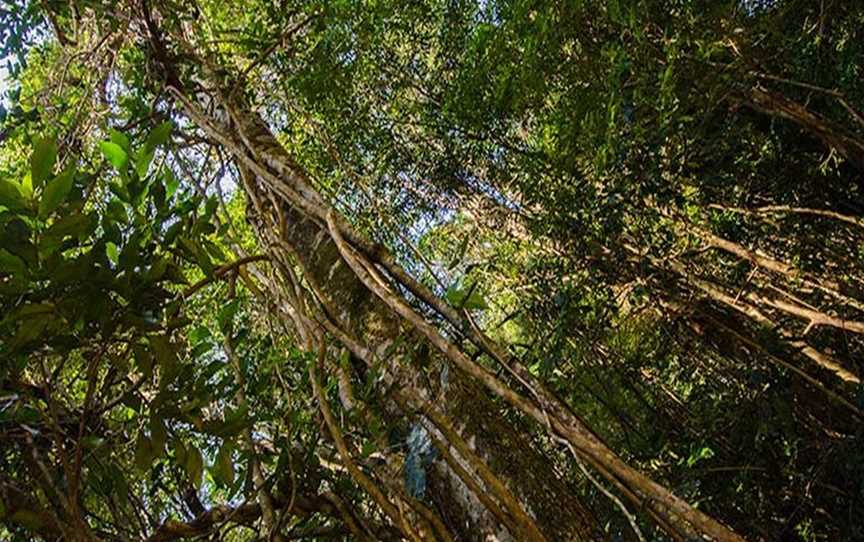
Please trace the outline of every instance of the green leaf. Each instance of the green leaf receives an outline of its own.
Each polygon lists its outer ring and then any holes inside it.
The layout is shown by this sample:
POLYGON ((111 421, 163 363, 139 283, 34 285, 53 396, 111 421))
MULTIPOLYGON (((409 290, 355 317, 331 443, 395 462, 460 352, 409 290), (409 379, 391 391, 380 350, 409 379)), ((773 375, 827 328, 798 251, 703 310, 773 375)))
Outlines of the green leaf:
POLYGON ((124 204, 118 199, 113 199, 107 204, 106 215, 116 222, 125 223, 128 221, 128 216, 124 204))
POLYGON ((11 349, 14 350, 30 343, 41 337, 46 328, 51 321, 50 318, 45 317, 41 318, 32 318, 20 326, 16 334, 8 344, 11 349))
POLYGON ((186 452, 186 457, 185 468, 191 482, 196 489, 200 488, 202 482, 203 468, 203 458, 199 449, 193 445, 190 445, 186 452))
POLYGON ((35 512, 24 509, 18 509, 9 516, 8 520, 18 524, 30 531, 38 531, 43 525, 41 517, 35 512))
POLYGON ((212 471, 212 474, 217 483, 230 487, 234 480, 235 474, 232 458, 233 447, 231 446, 230 441, 225 441, 218 451, 212 471))
POLYGON ((148 172, 150 164, 154 156, 154 152, 145 150, 144 149, 138 157, 135 164, 136 173, 138 174, 139 178, 145 178, 148 172))
POLYGON ((162 365, 169 365, 177 362, 177 357, 175 352, 173 346, 167 336, 163 335, 151 335, 149 338, 149 342, 152 350, 155 355, 157 361, 162 365))
POLYGON ((128 483, 122 470, 116 464, 112 463, 109 469, 109 475, 112 482, 113 486, 120 495, 125 495, 128 491, 128 483))
POLYGON ((456 251, 447 266, 447 270, 451 270, 457 266, 463 259, 467 249, 469 243, 470 237, 469 235, 465 235, 456 251))
POLYGON ((181 244, 194 258, 207 277, 212 276, 214 269, 214 265, 209 255, 198 241, 184 236, 180 236, 179 240, 181 244))
POLYGON ((488 305, 483 297, 477 290, 474 282, 466 287, 464 287, 458 282, 450 286, 445 293, 445 300, 451 305, 457 308, 462 308, 470 310, 479 309, 487 309, 488 305))
POLYGON ((203 245, 207 251, 210 256, 214 259, 219 262, 226 262, 228 258, 224 251, 217 244, 213 242, 208 239, 203 239, 203 245))
POLYGON ((5 314, 2 323, 8 323, 18 321, 23 319, 42 315, 49 314, 55 311, 55 306, 49 302, 44 302, 40 303, 26 303, 5 314))
POLYGON ((153 448, 151 440, 143 433, 140 433, 136 442, 135 455, 135 463, 139 470, 144 471, 150 467, 153 457, 153 448))
POLYGON ((128 154, 118 143, 104 141, 99 144, 102 152, 112 165, 120 172, 124 172, 129 160, 128 154))
POLYGON ((132 203, 132 197, 129 192, 128 188, 123 184, 116 182, 111 182, 108 186, 109 190, 115 195, 122 201, 128 203, 132 203))
POLYGON ((0 272, 6 273, 10 273, 14 275, 24 275, 27 268, 23 260, 22 260, 17 256, 4 249, 0 248, 0 272))
POLYGON ((234 318, 239 308, 239 299, 234 299, 223 305, 219 310, 216 317, 221 331, 225 332, 231 327, 234 318))
POLYGON ((168 261, 165 257, 159 256, 154 261, 145 273, 144 276, 144 281, 153 282, 160 280, 164 276, 168 266, 168 261))
POLYGON ((156 413, 151 413, 150 422, 150 435, 153 453, 155 457, 159 457, 163 453, 167 440, 167 430, 161 417, 156 413))
POLYGON ((32 178, 32 174, 26 173, 19 186, 20 191, 26 200, 31 200, 34 192, 32 178))
POLYGON ((165 194, 166 200, 170 200, 177 190, 179 186, 179 179, 176 178, 170 170, 165 170, 165 194))
POLYGON ((147 137, 145 145, 147 150, 151 152, 166 142, 171 134, 172 128, 172 123, 169 121, 165 121, 154 128, 147 137))
POLYGON ((82 443, 85 448, 92 450, 96 449, 103 445, 107 441, 103 438, 95 435, 90 435, 82 438, 82 443))
POLYGON ((106 254, 110 261, 116 266, 119 262, 119 250, 116 244, 112 242, 107 242, 105 246, 106 254))
POLYGON ((18 183, 13 182, 6 179, 0 179, 0 204, 11 210, 18 210, 26 207, 25 198, 18 183))
POLYGON ((130 142, 128 136, 124 133, 112 128, 109 133, 109 138, 111 142, 117 145, 123 149, 127 153, 131 153, 131 147, 130 142))
POLYGON ((151 349, 161 369, 160 388, 164 388, 170 385, 179 376, 180 368, 179 360, 174 347, 166 335, 152 335, 148 337, 151 349))
POLYGON ((39 213, 40 217, 45 218, 49 216, 65 199, 72 187, 74 178, 72 169, 67 169, 53 179, 46 185, 41 198, 39 206, 39 213))
POLYGON ((153 357, 150 351, 140 344, 134 344, 133 349, 135 360, 139 371, 148 378, 152 376, 153 368, 153 357))
POLYGON ((252 423, 248 416, 248 405, 236 410, 227 407, 226 410, 224 421, 216 419, 207 421, 204 425, 203 429, 210 434, 224 438, 232 437, 238 434, 252 423))
POLYGON ((37 187, 50 176, 56 161, 57 153, 56 142, 52 139, 44 138, 37 141, 35 145, 30 159, 31 171, 31 178, 33 185, 37 187))
POLYGON ((175 438, 172 443, 174 451, 175 463, 179 466, 181 466, 185 471, 188 454, 187 448, 184 444, 179 438, 175 438))
POLYGON ((686 462, 687 466, 691 467, 698 462, 704 459, 710 459, 715 455, 713 450, 709 446, 704 446, 692 451, 686 462))
POLYGON ((65 237, 70 236, 81 238, 90 233, 95 225, 92 215, 86 214, 75 213, 64 216, 52 224, 45 232, 40 243, 40 251, 46 253, 50 253, 59 246, 65 237))

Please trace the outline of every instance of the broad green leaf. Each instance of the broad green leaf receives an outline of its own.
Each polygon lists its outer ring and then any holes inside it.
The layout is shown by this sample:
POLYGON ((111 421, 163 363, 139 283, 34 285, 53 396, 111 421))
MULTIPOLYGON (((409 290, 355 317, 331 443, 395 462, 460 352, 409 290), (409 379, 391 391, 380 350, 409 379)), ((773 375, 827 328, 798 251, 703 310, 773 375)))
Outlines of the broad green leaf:
POLYGON ((26 318, 51 313, 55 311, 55 306, 49 302, 45 302, 41 303, 27 303, 22 305, 7 313, 1 322, 5 323, 12 322, 26 318))
POLYGON ((175 438, 172 444, 174 451, 175 464, 181 467, 185 470, 188 455, 188 451, 182 440, 175 438))
POLYGON ((24 275, 27 268, 23 260, 5 249, 0 248, 0 272, 9 273, 16 275, 24 275))
POLYGON ((8 520, 18 524, 30 531, 38 531, 43 525, 42 519, 36 512, 24 509, 18 509, 9 516, 8 520))
POLYGON ((216 210, 218 208, 219 202, 216 196, 214 195, 208 198, 205 204, 205 216, 210 217, 216 210))
POLYGON ((0 179, 0 204, 11 210, 18 210, 26 207, 25 198, 18 183, 4 179, 0 179))
POLYGON ((203 458, 199 449, 195 446, 190 444, 187 450, 185 466, 186 470, 191 482, 196 489, 200 488, 202 482, 203 468, 203 458))
POLYGON ((119 250, 116 244, 112 242, 107 242, 105 246, 107 256, 112 263, 116 266, 119 262, 119 250))
POLYGON ((113 199, 108 203, 106 214, 114 221, 122 224, 128 222, 128 217, 124 204, 118 199, 113 199))
POLYGON ((128 490, 128 483, 122 470, 116 464, 112 463, 109 469, 109 476, 112 482, 113 486, 116 490, 118 494, 123 495, 127 494, 128 490))
POLYGON ((488 305, 482 295, 477 291, 477 287, 472 284, 464 287, 458 282, 449 287, 445 293, 445 300, 451 305, 457 308, 462 308, 470 310, 479 309, 487 309, 488 305))
POLYGON ((15 335, 9 343, 9 347, 14 350, 30 343, 40 337, 52 320, 49 316, 44 317, 36 317, 30 318, 19 326, 15 335))
POLYGON ((224 420, 225 421, 216 419, 205 422, 203 429, 210 434, 224 438, 232 437, 238 434, 251 423, 248 414, 248 406, 235 410, 227 407, 224 420))
POLYGON ((161 365, 169 365, 177 362, 177 357, 173 346, 167 336, 163 335, 151 335, 149 338, 149 342, 153 353, 157 361, 161 365))
POLYGON ((224 251, 217 244, 213 242, 208 239, 203 239, 203 245, 206 249, 209 255, 214 259, 219 262, 226 262, 228 258, 224 251))
POLYGON ((139 371, 148 378, 152 375, 153 369, 153 357, 150 351, 142 345, 137 343, 133 345, 134 358, 139 371))
POLYGON ((171 134, 172 129, 172 125, 170 121, 165 121, 154 128, 147 137, 145 145, 147 149, 151 152, 166 142, 171 134))
POLYGON ((212 471, 213 477, 217 482, 225 486, 229 486, 234 482, 235 473, 232 458, 232 453, 233 449, 229 441, 225 441, 218 451, 212 471))
POLYGON ((95 222, 92 215, 86 214, 76 213, 64 216, 52 224, 44 233, 40 245, 40 251, 44 253, 49 253, 56 249, 67 236, 82 238, 92 232, 95 222))
POLYGON ((469 243, 470 237, 469 235, 465 235, 462 240, 459 246, 447 266, 448 270, 452 270, 454 268, 463 260, 465 254, 469 243))
POLYGON ((127 154, 131 152, 131 145, 128 137, 126 134, 115 129, 111 129, 109 133, 109 138, 111 142, 117 145, 123 149, 127 154))
POLYGON ((149 282, 154 282, 159 280, 164 276, 168 266, 168 261, 165 257, 159 256, 154 261, 145 273, 143 279, 149 282))
POLYGON ((212 276, 214 269, 214 265, 209 255, 200 243, 193 239, 184 236, 180 236, 179 240, 181 244, 194 258, 206 276, 212 276))
POLYGON ((19 189, 26 200, 31 200, 33 196, 34 191, 31 173, 26 173, 19 186, 19 189))
POLYGON ((44 138, 37 141, 35 145, 30 159, 31 171, 31 179, 34 187, 38 187, 50 176, 56 161, 57 153, 56 142, 52 139, 44 138))
POLYGON ((39 205, 39 213, 40 217, 45 218, 49 216, 65 199, 71 190, 74 178, 72 169, 68 169, 63 172, 47 183, 43 192, 39 205))
POLYGON ((161 376, 160 383, 160 388, 164 388, 170 385, 179 376, 180 366, 178 358, 174 346, 166 335, 149 335, 149 341, 151 348, 153 354, 160 367, 160 372, 161 376))
POLYGON ((153 448, 151 440, 143 433, 140 433, 136 442, 135 455, 135 463, 139 470, 144 471, 150 467, 153 457, 153 448))
POLYGON ((115 195, 122 201, 128 203, 132 203, 132 197, 129 192, 128 188, 124 185, 117 182, 110 182, 108 185, 109 190, 115 195))
POLYGON ((239 299, 233 299, 221 307, 216 315, 220 330, 224 332, 230 328, 234 318, 239 308, 239 299))
POLYGON ((34 408, 26 406, 20 406, 20 407, 9 409, 0 413, 0 422, 12 421, 21 424, 33 424, 38 423, 41 419, 41 414, 34 408))
POLYGON ((152 151, 143 150, 139 155, 136 161, 135 166, 136 172, 138 175, 138 177, 143 179, 147 174, 149 170, 149 167, 154 157, 154 152, 152 151))
POLYGON ((150 435, 152 448, 154 456, 158 458, 163 453, 165 445, 167 441, 167 431, 161 416, 156 413, 151 413, 150 422, 150 435))
POLYGON ((104 141, 99 144, 102 152, 112 165, 120 172, 124 172, 129 160, 128 154, 121 146, 116 143, 108 141, 104 141))
POLYGON ((179 186, 179 179, 176 178, 170 170, 165 170, 165 194, 166 200, 170 200, 177 190, 179 186))

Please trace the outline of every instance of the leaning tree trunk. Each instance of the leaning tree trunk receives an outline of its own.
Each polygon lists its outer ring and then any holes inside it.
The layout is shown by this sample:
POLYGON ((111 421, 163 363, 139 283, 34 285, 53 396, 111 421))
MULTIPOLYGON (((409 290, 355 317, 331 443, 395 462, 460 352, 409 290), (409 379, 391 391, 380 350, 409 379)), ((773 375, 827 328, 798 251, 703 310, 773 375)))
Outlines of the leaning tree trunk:
MULTIPOLYGON (((147 22, 156 62, 166 69, 169 89, 180 102, 189 118, 212 139, 224 147, 237 162, 248 169, 265 190, 262 195, 274 201, 265 203, 277 210, 263 234, 284 221, 284 212, 289 208, 320 228, 319 236, 323 239, 329 234, 340 255, 359 281, 388 309, 385 321, 392 320, 421 336, 454 368, 463 371, 470 379, 547 429, 556 441, 566 446, 572 454, 595 469, 633 504, 646 512, 665 530, 680 540, 698 536, 723 541, 741 541, 740 536, 626 463, 595 435, 593 431, 524 366, 489 339, 466 317, 448 306, 404 271, 383 248, 369 243, 335 212, 310 183, 303 170, 294 163, 258 114, 244 103, 240 95, 246 87, 219 70, 210 70, 206 87, 215 94, 217 103, 232 121, 228 124, 202 106, 197 97, 187 95, 179 84, 174 67, 166 53, 157 29, 147 22), (382 277, 379 266, 394 280, 462 332, 473 343, 498 363, 530 393, 526 396, 516 390, 445 337, 440 330, 408 304, 402 294, 382 277)), ((372 351, 388 344, 369 341, 369 350, 354 342, 355 353, 372 351)), ((336 328, 331 329, 344 344, 352 343, 351 338, 336 328)), ((185 41, 186 59, 194 48, 185 41)), ((420 396, 418 400, 433 401, 433 396, 420 396)), ((374 320, 370 311, 360 319, 374 320)), ((529 522, 523 522, 526 532, 531 529, 529 522)))
POLYGON ((549 461, 526 437, 526 433, 516 428, 505 418, 503 409, 492 400, 484 389, 460 372, 449 373, 441 357, 431 353, 423 338, 405 327, 358 279, 342 258, 326 230, 272 193, 246 168, 241 166, 245 188, 257 206, 252 222, 277 261, 296 263, 326 309, 324 316, 343 333, 362 344, 363 348, 380 355, 388 386, 398 381, 401 404, 391 402, 382 406, 404 430, 410 423, 411 404, 428 406, 433 397, 440 424, 451 425, 443 430, 421 413, 422 422, 443 446, 431 470, 430 497, 452 531, 458 534, 460 540, 587 540, 596 538, 597 525, 591 513, 575 496, 572 489, 557 476, 549 461), (478 475, 470 473, 479 460, 485 463, 493 476, 504 482, 492 504, 504 509, 510 528, 484 506, 482 499, 497 492, 478 475), (462 445, 454 445, 450 439, 458 439, 462 445), (424 378, 431 373, 438 378, 424 378), (451 428, 457 433, 448 435, 451 428))

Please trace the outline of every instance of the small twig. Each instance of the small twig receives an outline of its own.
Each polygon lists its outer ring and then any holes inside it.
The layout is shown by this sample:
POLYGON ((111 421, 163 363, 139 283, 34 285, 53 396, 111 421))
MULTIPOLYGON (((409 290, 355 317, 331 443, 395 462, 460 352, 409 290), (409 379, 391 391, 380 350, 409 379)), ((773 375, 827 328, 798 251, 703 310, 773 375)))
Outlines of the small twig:
POLYGON ((251 263, 270 260, 270 256, 266 255, 256 255, 245 257, 228 264, 223 265, 216 269, 210 277, 206 277, 191 286, 180 295, 185 299, 189 297, 205 286, 224 276, 230 272, 240 267, 251 263))

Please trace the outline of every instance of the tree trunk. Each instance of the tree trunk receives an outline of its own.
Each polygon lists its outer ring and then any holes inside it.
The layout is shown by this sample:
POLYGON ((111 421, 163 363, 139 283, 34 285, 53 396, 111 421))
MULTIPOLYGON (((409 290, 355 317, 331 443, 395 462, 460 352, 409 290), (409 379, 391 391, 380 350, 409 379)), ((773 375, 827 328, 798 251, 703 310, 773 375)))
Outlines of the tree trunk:
MULTIPOLYGON (((318 244, 328 242, 323 232, 328 232, 344 262, 335 261, 327 272, 328 288, 336 288, 335 297, 349 299, 360 291, 352 280, 346 290, 334 285, 333 279, 347 263, 361 284, 379 299, 373 302, 382 310, 358 311, 356 306, 342 307, 329 312, 356 312, 360 318, 348 324, 363 331, 363 341, 378 354, 385 354, 393 335, 386 332, 388 322, 398 319, 398 326, 406 325, 420 335, 454 366, 464 371, 475 382, 548 429, 553 438, 596 469, 634 504, 647 512, 666 530, 680 539, 700 535, 723 541, 741 541, 740 536, 626 463, 597 437, 585 423, 517 360, 512 359, 480 332, 472 328, 451 309, 401 269, 386 251, 370 244, 332 210, 278 142, 260 116, 244 103, 233 89, 243 88, 222 71, 210 76, 208 88, 215 89, 219 106, 228 113, 231 123, 226 125, 177 89, 173 91, 192 121, 252 172, 258 191, 246 187, 258 210, 271 202, 276 211, 258 219, 258 230, 273 247, 280 247, 279 233, 289 206, 307 223, 304 228, 319 227, 312 238, 318 244), (531 398, 522 395, 442 335, 440 329, 432 325, 387 285, 372 261, 378 262, 398 281, 447 320, 465 330, 472 342, 490 355, 531 392, 531 398)), ((398 369, 401 364, 388 361, 387 370, 398 369)), ((423 389, 414 387, 409 391, 422 393, 423 389)), ((327 261, 314 253, 313 260, 327 261)), ((307 278, 314 277, 314 273, 304 273, 307 278)), ((412 380, 398 381, 401 386, 412 380)))
MULTIPOLYGON (((384 305, 368 291, 342 259, 327 232, 293 207, 283 203, 278 217, 262 208, 266 216, 255 216, 252 221, 262 239, 267 241, 280 260, 294 259, 303 270, 304 276, 325 299, 330 315, 346 332, 360 340, 369 351, 382 353, 401 343, 384 363, 390 375, 388 382, 399 381, 400 392, 413 398, 435 398, 435 403, 446 406, 447 416, 454 420, 459 434, 502 480, 536 524, 547 540, 594 540, 599 529, 592 514, 575 496, 573 489, 560 479, 545 456, 527 439, 524 427, 516 428, 505 417, 505 409, 493 402, 486 391, 460 372, 450 373, 443 385, 422 377, 422 372, 440 375, 446 370, 440 356, 430 355, 424 339, 405 329, 384 305)), ((438 454, 431 474, 430 497, 452 530, 463 540, 503 540, 524 539, 517 533, 510 533, 483 505, 478 497, 438 454)), ((245 188, 258 191, 253 197, 259 201, 271 200, 251 173, 244 168, 245 188)), ((397 423, 405 429, 410 422, 407 413, 389 403, 384 407, 402 417, 397 423)), ((459 461, 468 463, 456 450, 450 451, 459 461)))

